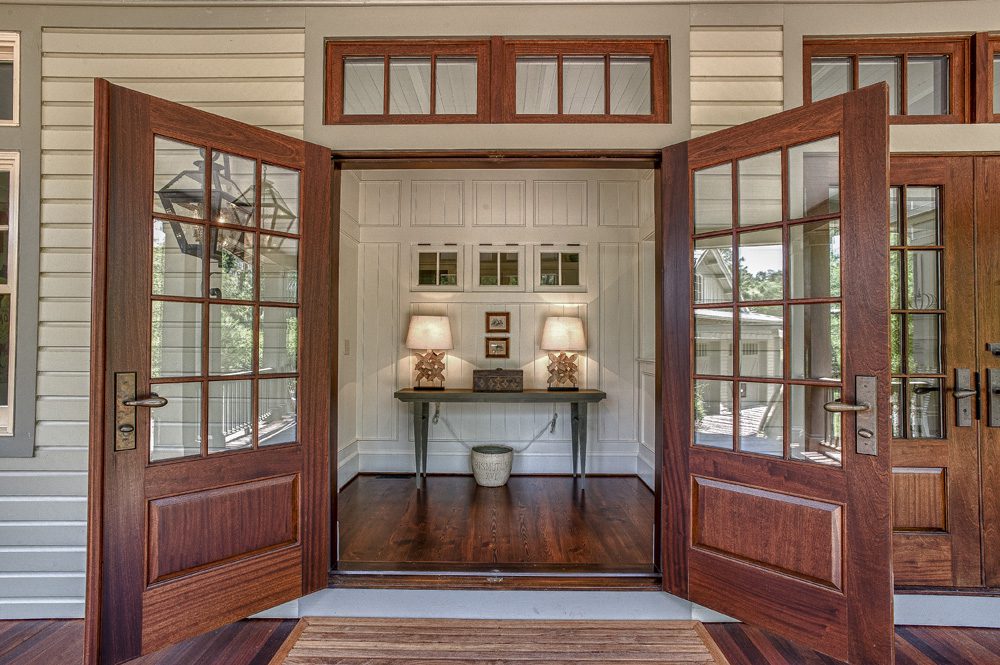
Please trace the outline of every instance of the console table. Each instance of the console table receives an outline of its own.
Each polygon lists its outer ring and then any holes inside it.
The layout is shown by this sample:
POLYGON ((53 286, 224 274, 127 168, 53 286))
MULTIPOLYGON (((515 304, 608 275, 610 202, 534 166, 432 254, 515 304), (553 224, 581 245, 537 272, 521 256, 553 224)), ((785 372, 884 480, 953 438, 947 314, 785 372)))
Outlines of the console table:
POLYGON ((393 396, 400 401, 413 403, 413 426, 417 485, 426 477, 430 409, 431 403, 525 403, 570 404, 571 410, 572 451, 573 459, 573 476, 581 475, 581 489, 586 484, 587 409, 589 403, 596 403, 606 398, 606 393, 598 390, 582 389, 578 391, 525 390, 521 392, 477 392, 467 389, 419 390, 410 388, 397 391, 393 396))

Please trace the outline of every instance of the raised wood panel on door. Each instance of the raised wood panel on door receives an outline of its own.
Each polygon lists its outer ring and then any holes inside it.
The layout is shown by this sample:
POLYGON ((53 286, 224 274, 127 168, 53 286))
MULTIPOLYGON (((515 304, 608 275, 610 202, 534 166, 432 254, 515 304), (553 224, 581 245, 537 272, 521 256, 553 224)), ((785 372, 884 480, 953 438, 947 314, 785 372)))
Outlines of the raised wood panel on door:
MULTIPOLYGON (((1000 157, 979 157, 975 159, 976 183, 976 234, 978 305, 977 309, 979 325, 977 343, 979 366, 984 389, 986 370, 990 368, 1000 372, 1000 359, 986 350, 986 343, 1000 342, 1000 267, 1000 200, 1000 157)), ((1000 588, 1000 490, 1000 427, 987 427, 982 419, 983 424, 981 437, 984 564, 984 581, 987 586, 1000 588)), ((984 420, 989 412, 986 407, 984 390, 981 415, 984 420)))
POLYGON ((942 294, 944 312, 942 372, 946 375, 942 387, 943 439, 893 439, 892 444, 893 486, 893 569, 896 586, 978 586, 982 584, 979 512, 979 463, 977 445, 979 421, 973 419, 971 427, 956 427, 955 404, 952 394, 955 367, 976 371, 974 281, 970 271, 975 264, 973 229, 973 158, 963 157, 893 155, 890 161, 890 185, 931 186, 941 188, 942 294))
MULTIPOLYGON (((338 234, 331 213, 331 157, 325 148, 99 81, 95 87, 94 273, 91 386, 86 662, 90 665, 107 665, 122 662, 324 587, 330 567, 330 489, 331 441, 337 425, 333 378, 336 373, 338 234), (294 438, 285 444, 206 454, 204 436, 194 448, 206 455, 149 463, 150 410, 136 409, 136 448, 115 451, 115 373, 135 371, 137 398, 151 393, 152 207, 154 136, 166 136, 208 149, 238 154, 300 172, 297 323, 299 356, 296 391, 297 421, 294 438)), ((206 284, 198 297, 187 300, 209 307, 206 284)), ((194 374, 184 380, 205 381, 207 375, 194 374)), ((251 420, 251 432, 259 430, 259 419, 251 420)), ((205 214, 197 223, 212 224, 205 214)))

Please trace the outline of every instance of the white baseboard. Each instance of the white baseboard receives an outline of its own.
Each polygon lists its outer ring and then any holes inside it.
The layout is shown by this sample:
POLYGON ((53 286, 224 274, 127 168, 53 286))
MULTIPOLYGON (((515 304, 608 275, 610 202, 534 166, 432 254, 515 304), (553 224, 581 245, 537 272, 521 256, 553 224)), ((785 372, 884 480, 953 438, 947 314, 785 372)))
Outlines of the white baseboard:
POLYGON ((637 467, 637 474, 640 478, 651 490, 655 490, 655 452, 644 445, 640 444, 638 448, 637 467))
POLYGON ((85 605, 83 598, 56 598, 8 598, 0 599, 0 620, 39 619, 79 619, 84 617, 85 605))
POLYGON ((341 489, 359 473, 360 469, 360 458, 358 444, 356 440, 338 451, 338 490, 341 489))

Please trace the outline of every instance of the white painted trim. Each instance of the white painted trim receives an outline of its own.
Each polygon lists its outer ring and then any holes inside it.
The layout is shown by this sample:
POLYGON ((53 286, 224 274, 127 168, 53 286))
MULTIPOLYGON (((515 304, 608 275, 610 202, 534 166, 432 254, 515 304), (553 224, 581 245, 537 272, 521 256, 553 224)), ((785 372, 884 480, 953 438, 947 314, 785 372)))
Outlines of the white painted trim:
POLYGON ((642 481, 652 490, 654 490, 655 474, 655 452, 641 443, 638 448, 637 465, 637 474, 642 481))
POLYGON ((1000 596, 984 596, 921 594, 896 594, 894 598, 895 625, 947 626, 956 626, 990 628, 1000 628, 1000 596))
POLYGON ((360 467, 360 457, 358 449, 358 441, 356 440, 338 450, 338 491, 342 488, 356 476, 358 475, 360 467))

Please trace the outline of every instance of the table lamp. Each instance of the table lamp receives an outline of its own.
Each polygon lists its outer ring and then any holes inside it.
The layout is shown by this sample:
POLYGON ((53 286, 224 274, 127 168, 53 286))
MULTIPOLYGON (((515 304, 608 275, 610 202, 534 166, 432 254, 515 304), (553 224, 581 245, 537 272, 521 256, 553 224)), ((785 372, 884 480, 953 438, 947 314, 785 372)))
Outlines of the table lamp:
POLYGON ((415 351, 415 390, 444 390, 445 350, 453 349, 453 343, 448 316, 413 315, 410 320, 406 341, 407 348, 415 351))
POLYGON ((578 391, 578 354, 569 352, 586 350, 586 340, 582 320, 577 317, 567 317, 553 316, 546 319, 543 330, 540 348, 548 352, 549 363, 548 391, 578 391))

